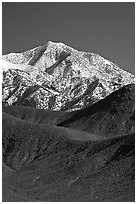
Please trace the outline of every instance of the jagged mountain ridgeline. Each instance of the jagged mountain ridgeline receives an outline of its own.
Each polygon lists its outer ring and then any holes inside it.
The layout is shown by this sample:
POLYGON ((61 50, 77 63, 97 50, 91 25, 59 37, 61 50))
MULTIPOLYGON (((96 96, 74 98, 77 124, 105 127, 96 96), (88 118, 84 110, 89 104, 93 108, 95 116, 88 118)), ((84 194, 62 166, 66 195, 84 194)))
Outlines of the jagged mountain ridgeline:
POLYGON ((12 53, 2 56, 3 76, 3 105, 18 105, 35 107, 42 109, 59 110, 68 111, 77 110, 90 104, 93 104, 104 98, 111 93, 129 83, 134 83, 134 76, 131 74, 121 69, 115 64, 97 54, 93 53, 78 51, 62 43, 54 43, 50 41, 43 45, 22 53, 12 53))
POLYGON ((2 145, 3 163, 2 170, 3 174, 2 201, 5 202, 135 202, 135 87, 133 75, 121 69, 115 64, 97 54, 93 53, 78 51, 62 43, 54 43, 50 41, 43 45, 22 53, 12 53, 2 56, 3 79, 2 88, 3 101, 2 112, 2 145))

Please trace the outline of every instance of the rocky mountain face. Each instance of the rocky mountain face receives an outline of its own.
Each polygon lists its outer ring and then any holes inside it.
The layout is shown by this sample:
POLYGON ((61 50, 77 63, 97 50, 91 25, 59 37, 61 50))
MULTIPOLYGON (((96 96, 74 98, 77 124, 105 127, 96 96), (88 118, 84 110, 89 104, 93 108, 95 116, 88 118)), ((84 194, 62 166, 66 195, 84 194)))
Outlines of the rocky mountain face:
POLYGON ((94 53, 78 51, 62 43, 56 43, 49 41, 43 45, 22 53, 12 53, 2 56, 3 68, 3 82, 2 86, 3 96, 3 102, 4 106, 11 105, 18 105, 35 107, 41 109, 69 111, 78 110, 88 105, 91 105, 99 101, 121 87, 134 82, 134 76, 131 74, 121 69, 115 64, 94 53))
POLYGON ((43 45, 22 53, 13 53, 4 55, 2 60, 3 76, 3 82, 2 86, 3 96, 2 134, 3 162, 3 185, 2 189, 3 197, 3 202, 87 202, 135 202, 135 87, 133 75, 121 69, 115 64, 94 53, 91 53, 78 51, 62 43, 47 42, 43 45))
POLYGON ((131 134, 135 132, 135 85, 133 84, 129 84, 125 86, 110 94, 110 95, 96 103, 81 110, 64 115, 57 119, 56 125, 69 128, 92 133, 99 135, 101 135, 107 138, 116 137, 119 135, 126 135, 131 134))

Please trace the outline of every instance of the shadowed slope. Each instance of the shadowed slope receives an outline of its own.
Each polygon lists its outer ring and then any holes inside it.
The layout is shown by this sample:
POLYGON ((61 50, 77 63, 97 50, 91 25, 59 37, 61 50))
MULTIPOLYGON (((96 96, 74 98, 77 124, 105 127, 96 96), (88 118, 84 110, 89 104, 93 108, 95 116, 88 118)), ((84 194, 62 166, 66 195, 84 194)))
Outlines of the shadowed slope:
POLYGON ((31 59, 28 64, 34 66, 36 63, 42 56, 46 50, 48 46, 48 43, 45 44, 41 46, 36 49, 34 49, 33 53, 33 57, 31 59))
POLYGON ((12 174, 6 175, 6 180, 4 181, 5 189, 9 189, 4 191, 3 201, 50 201, 54 202, 69 201, 71 202, 90 201, 134 201, 134 145, 135 141, 134 134, 116 137, 117 138, 105 139, 100 136, 77 131, 51 125, 42 125, 35 123, 25 121, 7 114, 3 112, 3 162, 15 170, 12 174), (13 199, 6 197, 8 191, 13 199))
POLYGON ((76 112, 77 113, 74 112, 72 116, 63 115, 59 120, 58 118, 58 126, 62 126, 84 131, 89 132, 107 137, 110 137, 114 135, 127 134, 134 132, 134 125, 135 121, 134 114, 135 109, 134 105, 135 95, 135 85, 133 84, 129 84, 111 94, 104 99, 86 108, 76 112))
POLYGON ((59 57, 58 55, 58 58, 56 62, 57 63, 55 63, 51 66, 45 69, 46 72, 51 75, 53 74, 55 69, 62 61, 66 60, 67 57, 71 55, 71 54, 66 52, 62 52, 60 55, 59 57))
POLYGON ((19 119, 10 115, 3 113, 3 158, 5 163, 9 166, 14 169, 18 169, 19 168, 23 165, 27 163, 29 163, 36 158, 40 157, 43 153, 47 155, 47 154, 51 152, 63 150, 63 151, 65 155, 65 150, 68 150, 71 155, 75 149, 80 144, 84 141, 95 141, 104 139, 103 137, 92 134, 89 134, 81 131, 81 132, 61 127, 57 127, 49 124, 49 125, 43 124, 45 125, 41 125, 37 123, 34 123, 19 119))
POLYGON ((54 124, 56 120, 56 119, 61 117, 65 114, 67 114, 66 112, 58 111, 54 111, 38 109, 30 107, 22 106, 6 106, 4 107, 3 105, 2 111, 6 113, 21 119, 24 120, 36 123, 40 123, 45 124, 50 123, 54 124))

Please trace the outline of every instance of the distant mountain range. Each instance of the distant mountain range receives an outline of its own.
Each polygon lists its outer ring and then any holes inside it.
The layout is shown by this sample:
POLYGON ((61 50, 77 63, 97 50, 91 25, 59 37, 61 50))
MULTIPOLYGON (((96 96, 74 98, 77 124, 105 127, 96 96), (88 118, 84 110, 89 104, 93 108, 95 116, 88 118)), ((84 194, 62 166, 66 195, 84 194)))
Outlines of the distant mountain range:
POLYGON ((131 74, 121 69, 115 64, 94 53, 78 51, 62 43, 54 43, 50 41, 43 45, 22 53, 12 53, 2 56, 3 80, 3 105, 18 105, 29 106, 44 109, 58 110, 67 111, 78 110, 88 105, 93 104, 102 99, 121 87, 130 83, 134 83, 134 76, 131 74))

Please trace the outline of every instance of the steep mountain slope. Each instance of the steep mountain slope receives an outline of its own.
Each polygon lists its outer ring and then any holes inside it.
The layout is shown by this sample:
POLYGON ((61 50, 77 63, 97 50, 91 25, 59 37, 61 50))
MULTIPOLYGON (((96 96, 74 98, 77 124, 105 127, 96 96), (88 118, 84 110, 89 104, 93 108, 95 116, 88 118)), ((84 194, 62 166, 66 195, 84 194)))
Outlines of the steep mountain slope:
POLYGON ((126 86, 125 86, 114 92, 108 96, 104 99, 101 100, 95 104, 86 108, 73 113, 73 114, 69 115, 65 115, 57 119, 57 122, 59 126, 69 127, 70 128, 84 131, 89 132, 107 137, 115 136, 123 134, 127 134, 132 133, 135 131, 135 86, 134 84, 130 84, 126 86))
POLYGON ((62 43, 54 43, 50 41, 43 45, 22 53, 11 53, 3 56, 3 105, 19 105, 28 106, 45 109, 71 111, 80 109, 86 105, 95 103, 126 84, 134 83, 134 76, 131 74, 121 69, 115 64, 94 53, 78 51, 62 43))
POLYGON ((134 134, 120 136, 115 138, 106 139, 101 136, 86 133, 60 127, 56 127, 52 125, 43 125, 25 121, 5 113, 3 113, 3 150, 4 172, 6 172, 3 183, 4 187, 3 197, 3 201, 17 201, 21 202, 26 201, 57 201, 55 202, 62 201, 78 201, 99 201, 97 202, 106 201, 134 201, 134 145, 135 141, 134 134))

